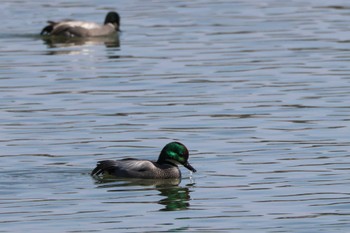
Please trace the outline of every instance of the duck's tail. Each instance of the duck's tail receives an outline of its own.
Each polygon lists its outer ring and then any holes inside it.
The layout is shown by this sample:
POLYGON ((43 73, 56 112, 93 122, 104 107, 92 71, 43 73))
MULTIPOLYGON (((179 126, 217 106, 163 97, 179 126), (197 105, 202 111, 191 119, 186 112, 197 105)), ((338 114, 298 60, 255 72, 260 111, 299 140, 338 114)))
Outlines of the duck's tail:
POLYGON ((40 33, 40 35, 49 35, 53 30, 55 24, 57 24, 56 22, 52 21, 48 21, 48 23, 47 21, 48 25, 44 27, 40 33))
POLYGON ((91 173, 92 176, 99 176, 100 174, 104 174, 105 172, 109 172, 108 171, 111 167, 115 165, 115 161, 113 160, 103 160, 105 161, 101 161, 97 162, 96 168, 94 169, 93 170, 91 173))

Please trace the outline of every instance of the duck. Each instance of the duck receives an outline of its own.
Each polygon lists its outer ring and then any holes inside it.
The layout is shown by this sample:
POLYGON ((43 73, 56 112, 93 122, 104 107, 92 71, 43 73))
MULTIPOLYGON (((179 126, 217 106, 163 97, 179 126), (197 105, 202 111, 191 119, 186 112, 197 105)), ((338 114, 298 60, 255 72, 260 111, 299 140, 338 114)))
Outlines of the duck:
POLYGON ((174 141, 174 142, 167 143, 161 151, 157 161, 144 160, 132 158, 127 158, 119 160, 108 160, 98 161, 95 169, 90 173, 94 177, 98 177, 102 175, 104 176, 116 178, 126 178, 149 179, 181 179, 181 172, 178 165, 182 165, 186 168, 192 172, 196 172, 196 169, 193 168, 188 161, 189 157, 189 152, 185 145, 179 142, 174 141))
POLYGON ((54 22, 56 21, 48 21, 48 25, 43 28, 40 35, 45 36, 54 36, 73 37, 84 38, 89 37, 93 37, 110 36, 115 34, 120 31, 120 17, 117 12, 111 11, 113 12, 108 12, 105 18, 104 24, 102 25, 92 22, 79 21, 71 20, 65 20, 54 22))

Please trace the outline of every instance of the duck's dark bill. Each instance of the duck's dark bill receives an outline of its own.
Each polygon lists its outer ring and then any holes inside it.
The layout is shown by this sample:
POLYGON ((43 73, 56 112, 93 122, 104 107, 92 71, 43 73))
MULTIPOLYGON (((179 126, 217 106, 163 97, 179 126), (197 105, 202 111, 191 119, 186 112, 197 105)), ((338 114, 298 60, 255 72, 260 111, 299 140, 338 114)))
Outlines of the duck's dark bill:
POLYGON ((191 171, 194 172, 196 172, 196 168, 195 170, 188 162, 185 164, 184 163, 184 167, 185 167, 191 171))

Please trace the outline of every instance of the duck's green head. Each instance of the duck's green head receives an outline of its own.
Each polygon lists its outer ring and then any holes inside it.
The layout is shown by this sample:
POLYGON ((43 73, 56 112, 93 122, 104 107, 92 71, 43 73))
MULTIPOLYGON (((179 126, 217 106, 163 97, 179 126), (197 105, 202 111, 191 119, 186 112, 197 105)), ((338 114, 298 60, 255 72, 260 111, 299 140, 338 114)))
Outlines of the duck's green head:
POLYGON ((120 21, 120 17, 118 13, 116 12, 109 12, 106 16, 104 23, 105 24, 110 23, 114 25, 115 26, 115 30, 118 31, 119 31, 120 21))
POLYGON ((181 143, 177 142, 171 142, 166 145, 162 150, 160 154, 159 158, 157 162, 159 163, 163 163, 180 164, 187 168, 188 169, 193 172, 196 172, 196 169, 195 169, 190 165, 188 161, 189 155, 188 149, 181 143))

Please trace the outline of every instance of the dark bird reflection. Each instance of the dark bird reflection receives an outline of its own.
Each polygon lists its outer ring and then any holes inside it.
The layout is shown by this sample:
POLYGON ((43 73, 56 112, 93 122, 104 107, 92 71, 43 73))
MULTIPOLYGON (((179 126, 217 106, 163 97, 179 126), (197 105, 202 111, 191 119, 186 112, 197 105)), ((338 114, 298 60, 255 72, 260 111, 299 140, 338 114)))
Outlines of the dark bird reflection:
POLYGON ((158 191, 160 191, 160 195, 166 197, 157 202, 165 207, 159 210, 161 211, 171 211, 182 210, 186 209, 190 206, 189 202, 190 198, 190 193, 188 188, 186 187, 172 186, 174 187, 166 187, 158 188, 158 191))
MULTIPOLYGON (((110 192, 116 192, 125 191, 125 189, 119 189, 123 187, 138 186, 146 187, 144 186, 153 186, 159 192, 158 196, 165 197, 156 202, 163 206, 159 211, 174 211, 188 209, 190 205, 190 190, 186 187, 182 187, 178 186, 182 180, 178 179, 131 179, 98 179, 95 183, 100 184, 97 188, 108 188, 110 192), (112 190, 109 188, 119 188, 112 190)), ((131 192, 135 189, 130 189, 131 192)))
POLYGON ((45 44, 50 48, 59 48, 76 46, 89 45, 97 45, 104 44, 107 48, 120 47, 120 41, 118 36, 96 37, 89 37, 85 38, 81 37, 73 37, 53 36, 43 36, 41 37, 44 43, 45 44))

